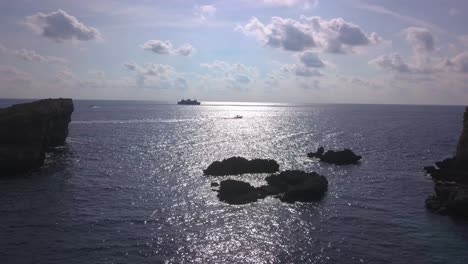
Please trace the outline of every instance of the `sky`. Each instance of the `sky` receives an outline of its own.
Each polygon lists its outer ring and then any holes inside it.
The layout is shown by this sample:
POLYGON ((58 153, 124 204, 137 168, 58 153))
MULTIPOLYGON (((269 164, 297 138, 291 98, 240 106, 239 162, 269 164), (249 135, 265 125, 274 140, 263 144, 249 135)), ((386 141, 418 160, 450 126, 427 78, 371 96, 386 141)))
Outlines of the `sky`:
POLYGON ((0 0, 0 98, 34 98, 67 97, 78 99, 139 100, 174 101, 184 98, 195 98, 201 101, 232 101, 308 103, 438 104, 468 105, 468 0, 237 0, 215 0, 209 1, 187 0, 97 0, 89 1, 55 0, 0 0))

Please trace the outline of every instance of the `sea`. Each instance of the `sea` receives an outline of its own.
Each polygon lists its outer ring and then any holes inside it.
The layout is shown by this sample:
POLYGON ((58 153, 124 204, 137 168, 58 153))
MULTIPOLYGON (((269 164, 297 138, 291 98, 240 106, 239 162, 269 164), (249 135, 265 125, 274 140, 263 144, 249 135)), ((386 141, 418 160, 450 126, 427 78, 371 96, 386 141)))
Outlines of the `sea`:
MULTIPOLYGON (((453 155, 461 131, 464 106, 359 105, 319 104, 314 105, 220 102, 204 102, 199 106, 182 106, 172 102, 112 101, 92 101, 74 100, 75 108, 66 145, 49 153, 43 168, 20 176, 1 175, 0 180, 0 263, 284 263, 435 263, 468 264, 468 221, 430 213, 425 208, 424 201, 433 191, 433 183, 422 168, 453 155), (212 162, 233 156, 276 159, 282 170, 294 169, 317 172, 327 177, 329 184, 328 193, 321 202, 287 204, 272 196, 247 205, 230 205, 219 201, 211 183, 230 178, 241 179, 257 186, 264 184, 265 174, 221 177, 203 176, 203 170, 212 162), (305 155, 320 146, 336 150, 349 148, 364 158, 359 165, 339 166, 322 163, 305 155), (240 114, 243 119, 233 119, 240 114)), ((0 106, 4 107, 22 100, 0 100, 0 106)))

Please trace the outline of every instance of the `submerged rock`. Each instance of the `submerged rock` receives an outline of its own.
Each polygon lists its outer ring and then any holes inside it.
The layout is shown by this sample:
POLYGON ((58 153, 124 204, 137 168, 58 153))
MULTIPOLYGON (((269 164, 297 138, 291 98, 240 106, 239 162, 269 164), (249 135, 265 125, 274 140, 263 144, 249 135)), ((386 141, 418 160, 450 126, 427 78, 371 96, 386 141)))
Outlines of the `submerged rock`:
POLYGON ((357 155, 349 149, 345 149, 341 151, 336 151, 330 150, 324 153, 320 158, 321 161, 328 163, 339 165, 357 164, 361 159, 362 157, 358 155, 357 155))
POLYGON ((71 115, 74 109, 72 99, 46 99, 29 103, 19 104, 6 108, 0 110, 0 174, 8 174, 25 172, 39 167, 43 165, 45 157, 45 152, 54 147, 59 146, 64 144, 68 133, 68 125, 71 120, 71 115))
POLYGON ((275 160, 269 159, 258 159, 248 160, 244 158, 240 157, 230 157, 232 158, 225 159, 221 161, 216 161, 209 165, 207 169, 203 171, 205 175, 217 176, 234 175, 238 175, 248 173, 273 173, 279 171, 279 164, 275 160))
POLYGON ((456 155, 455 157, 446 159, 442 161, 436 162, 436 167, 430 166, 424 168, 427 173, 431 176, 435 184, 434 193, 426 199, 426 208, 435 213, 455 216, 468 217, 468 106, 465 111, 463 131, 458 143, 456 155))
POLYGON ((325 177, 320 175, 315 172, 307 173, 303 171, 295 170, 289 170, 276 174, 272 174, 265 179, 269 185, 254 187, 246 182, 234 180, 226 180, 221 182, 218 197, 220 200, 230 204, 244 204, 256 201, 272 195, 277 196, 281 201, 291 203, 298 201, 307 202, 318 201, 324 197, 328 189, 328 182, 325 177))
POLYGON ((322 157, 322 156, 324 152, 324 146, 323 148, 322 146, 318 148, 316 152, 311 152, 306 155, 310 158, 318 158, 322 157))

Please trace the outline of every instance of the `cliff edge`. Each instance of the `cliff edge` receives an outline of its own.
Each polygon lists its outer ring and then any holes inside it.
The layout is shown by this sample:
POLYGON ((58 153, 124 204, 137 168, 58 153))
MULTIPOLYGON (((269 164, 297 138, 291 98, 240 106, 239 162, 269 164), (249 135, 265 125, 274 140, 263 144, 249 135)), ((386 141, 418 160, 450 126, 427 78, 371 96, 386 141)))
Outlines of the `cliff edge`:
POLYGON ((0 175, 25 172, 39 167, 43 165, 45 157, 45 153, 54 147, 59 146, 64 144, 68 133, 68 128, 74 108, 72 99, 61 99, 47 99, 36 101, 29 103, 17 104, 7 108, 0 109, 0 175))
POLYGON ((468 106, 465 110, 464 116, 463 129, 457 147, 456 159, 458 164, 462 166, 464 166, 462 165, 468 166, 468 106))
POLYGON ((436 162, 436 166, 425 167, 426 172, 431 176, 435 184, 434 193, 426 199, 426 208, 435 213, 455 216, 468 217, 468 106, 464 113, 463 129, 458 143, 455 157, 446 159, 440 162, 436 162))

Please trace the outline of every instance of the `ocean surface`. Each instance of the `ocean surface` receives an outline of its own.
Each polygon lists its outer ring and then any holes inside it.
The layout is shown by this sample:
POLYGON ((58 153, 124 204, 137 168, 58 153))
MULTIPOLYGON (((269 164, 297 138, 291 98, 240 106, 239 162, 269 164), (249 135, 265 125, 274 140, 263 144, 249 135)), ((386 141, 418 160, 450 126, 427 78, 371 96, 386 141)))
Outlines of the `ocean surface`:
MULTIPOLYGON (((298 263, 468 263, 468 222, 431 214, 425 210, 424 200, 433 191, 433 184, 423 171, 423 167, 454 154, 462 123, 463 107, 438 106, 362 105, 313 105, 210 103, 199 106, 182 106, 152 102, 110 101, 76 101, 67 145, 48 155, 45 167, 21 177, 0 177, 0 263, 298 263), (286 204, 272 197, 247 205, 234 206, 219 202, 209 183, 223 178, 204 177, 202 172, 211 162, 236 155, 251 158, 271 158, 277 160, 282 169, 296 169, 319 172, 328 178, 330 190, 322 202, 286 204), (306 152, 315 151, 318 146, 334 149, 349 148, 363 156, 362 164, 342 167, 324 164, 306 157, 306 152), (244 119, 231 119, 236 115, 242 115, 244 119)), ((255 185, 263 184, 265 175, 236 176, 255 185)), ((12 100, 0 100, 0 107, 12 104, 12 100)))

